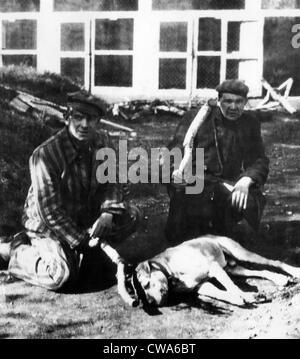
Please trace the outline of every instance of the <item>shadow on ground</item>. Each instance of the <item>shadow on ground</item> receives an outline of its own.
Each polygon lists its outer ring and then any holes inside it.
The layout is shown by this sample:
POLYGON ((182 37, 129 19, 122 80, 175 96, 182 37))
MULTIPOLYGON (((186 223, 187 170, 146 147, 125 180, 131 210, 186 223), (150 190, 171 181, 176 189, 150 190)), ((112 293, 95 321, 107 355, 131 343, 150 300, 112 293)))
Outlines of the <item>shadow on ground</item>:
POLYGON ((101 251, 97 252, 91 250, 84 255, 79 279, 77 287, 75 291, 81 293, 85 293, 101 291, 111 287, 116 284, 116 265, 112 263, 106 254, 101 251))

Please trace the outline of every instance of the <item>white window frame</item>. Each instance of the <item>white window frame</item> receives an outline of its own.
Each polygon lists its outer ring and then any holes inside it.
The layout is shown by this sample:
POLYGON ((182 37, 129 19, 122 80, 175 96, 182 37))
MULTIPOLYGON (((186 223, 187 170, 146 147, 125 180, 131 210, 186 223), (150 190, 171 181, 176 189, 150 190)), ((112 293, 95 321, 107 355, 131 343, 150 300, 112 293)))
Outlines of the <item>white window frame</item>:
POLYGON ((38 64, 38 26, 39 12, 24 12, 20 13, 1 13, 0 22, 1 35, 0 38, 0 66, 3 66, 3 61, 2 56, 9 55, 32 55, 36 56, 36 61, 38 64), (36 21, 36 27, 37 25, 36 34, 36 48, 34 49, 3 49, 2 39, 3 35, 3 22, 7 21, 10 22, 14 22, 18 20, 31 20, 36 21))
POLYGON ((89 89, 89 80, 90 82, 89 75, 89 50, 90 28, 90 22, 88 18, 80 17, 76 14, 69 13, 67 17, 63 17, 59 16, 59 20, 57 22, 58 30, 59 34, 58 38, 59 50, 59 73, 61 73, 61 58, 84 58, 84 87, 89 89), (61 50, 61 30, 62 24, 83 24, 84 28, 84 49, 80 51, 70 51, 72 50, 67 51, 61 50))
POLYGON ((263 17, 253 16, 244 10, 213 10, 197 11, 193 10, 191 11, 153 11, 155 20, 155 30, 153 33, 156 45, 153 50, 156 55, 156 63, 152 64, 153 75, 156 80, 154 84, 154 88, 158 95, 164 97, 168 96, 174 98, 199 96, 208 97, 216 95, 214 89, 204 88, 206 89, 196 89, 197 77, 197 56, 220 56, 220 82, 226 78, 226 63, 227 59, 253 60, 257 61, 257 72, 256 77, 257 81, 257 85, 251 88, 250 96, 261 96, 261 85, 260 81, 262 77, 263 65, 263 17), (257 55, 253 57, 246 56, 239 51, 227 54, 227 29, 228 23, 233 21, 242 22, 256 22, 258 27, 257 50, 257 55), (186 89, 159 89, 158 77, 159 75, 159 58, 187 58, 186 89), (188 22, 188 27, 187 52, 163 52, 159 51, 159 44, 160 24, 163 22, 188 22), (221 23, 221 47, 220 51, 198 51, 198 23, 200 18, 213 18, 220 19, 221 23))
POLYGON ((156 35, 156 39, 158 47, 157 49, 158 55, 157 62, 156 66, 157 70, 155 78, 156 84, 155 82, 155 87, 159 92, 163 93, 167 91, 172 93, 173 91, 185 93, 188 91, 191 80, 191 71, 190 71, 192 63, 191 60, 192 43, 191 38, 192 24, 191 20, 175 19, 165 19, 167 20, 159 21, 157 29, 158 33, 156 35), (160 59, 186 59, 186 84, 185 89, 159 89, 159 65, 160 59), (160 23, 172 23, 174 22, 179 23, 187 23, 187 47, 186 51, 160 51, 159 47, 160 45, 160 23))
POLYGON ((91 89, 93 92, 102 91, 109 93, 113 93, 117 89, 123 92, 129 91, 131 92, 134 87, 134 56, 135 44, 134 40, 135 28, 135 22, 136 12, 128 11, 123 11, 119 12, 115 11, 113 12, 105 12, 97 13, 93 16, 92 23, 91 41, 92 45, 92 58, 91 77, 92 81, 91 85, 91 89), (126 55, 132 56, 132 85, 127 87, 117 86, 95 86, 95 56, 98 55, 115 55, 119 56, 126 55), (133 35, 132 33, 133 41, 133 46, 132 50, 95 50, 96 28, 96 20, 100 20, 102 19, 107 19, 112 21, 122 19, 133 19, 133 35))
MULTIPOLYGON (((258 17, 253 18, 247 14, 234 12, 233 14, 228 14, 228 11, 218 11, 218 13, 207 12, 203 12, 197 16, 194 21, 194 51, 195 55, 194 60, 195 61, 193 69, 194 73, 193 78, 192 93, 200 96, 212 93, 212 89, 196 89, 197 77, 197 56, 220 56, 220 83, 226 79, 226 64, 227 60, 256 61, 257 65, 256 82, 255 86, 250 87, 249 96, 261 96, 261 85, 260 81, 263 74, 263 28, 264 22, 262 17, 256 18, 258 17), (230 53, 227 52, 227 38, 228 24, 229 22, 252 23, 256 23, 257 27, 257 43, 256 56, 249 56, 248 54, 244 54, 241 50, 230 53), (220 51, 199 51, 197 42, 198 36, 198 22, 200 18, 213 18, 221 20, 221 47, 220 51)), ((247 79, 245 79, 247 83, 247 79)))
MULTIPOLYGON (((94 79, 94 56, 101 53, 116 54, 117 50, 94 51, 95 27, 95 19, 104 18, 108 19, 125 18, 132 18, 134 22, 133 45, 133 50, 127 51, 122 49, 122 54, 133 54, 133 72, 132 87, 108 87, 90 86, 93 93, 101 95, 109 101, 123 101, 129 99, 148 99, 159 98, 187 100, 192 96, 207 97, 214 94, 213 90, 205 89, 196 89, 196 67, 197 55, 201 54, 197 49, 198 18, 203 17, 221 18, 222 23, 221 32, 222 39, 220 80, 225 79, 226 71, 226 58, 241 58, 242 53, 235 53, 227 54, 227 43, 226 28, 228 21, 257 21, 260 30, 257 40, 257 66, 258 70, 255 75, 258 83, 256 91, 249 94, 253 96, 260 96, 262 88, 260 81, 263 74, 263 27, 265 18, 272 17, 300 17, 300 9, 261 9, 260 0, 246 0, 245 10, 204 10, 168 11, 152 10, 152 0, 139 0, 139 7, 137 11, 113 11, 99 12, 93 11, 63 12, 53 11, 53 0, 40 0, 40 12, 26 12, 0 13, 0 25, 2 30, 2 20, 37 20, 37 48, 32 50, 2 50, 2 34, 0 38, 0 55, 17 55, 28 54, 37 56, 37 71, 43 71, 60 72, 60 56, 71 57, 84 56, 81 52, 62 52, 60 48, 60 24, 74 22, 85 23, 85 36, 89 37, 90 23, 92 21, 92 61, 91 72, 92 83, 94 79), (178 57, 187 56, 187 90, 159 89, 158 83, 159 67, 159 55, 171 58, 170 51, 165 54, 159 52, 159 21, 188 21, 188 50, 184 55, 175 53, 171 56, 178 57)), ((89 89, 89 50, 88 41, 86 37, 85 52, 85 88, 89 89)), ((2 56, 0 56, 0 65, 2 65, 2 56)))

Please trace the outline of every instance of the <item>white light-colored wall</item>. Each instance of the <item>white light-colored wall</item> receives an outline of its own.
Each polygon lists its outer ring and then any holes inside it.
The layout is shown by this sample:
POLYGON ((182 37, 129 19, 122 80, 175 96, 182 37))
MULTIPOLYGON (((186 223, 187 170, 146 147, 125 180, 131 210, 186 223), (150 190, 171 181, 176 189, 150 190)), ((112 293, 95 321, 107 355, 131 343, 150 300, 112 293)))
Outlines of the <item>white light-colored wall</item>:
MULTIPOLYGON (((230 58, 226 52, 226 34, 228 21, 246 21, 241 25, 240 44, 240 52, 229 56, 244 57, 239 69, 240 77, 244 79, 251 89, 251 96, 261 96, 261 83, 263 64, 263 25, 265 16, 285 16, 289 15, 300 16, 300 10, 261 10, 261 0, 246 0, 245 10, 173 11, 152 11, 152 0, 139 0, 139 11, 107 12, 53 12, 53 0, 40 0, 40 12, 28 13, 1 13, 1 19, 8 19, 12 21, 25 18, 37 20, 37 49, 30 52, 37 55, 37 71, 43 71, 60 72, 60 28, 62 22, 85 22, 86 46, 84 54, 87 65, 89 57, 88 40, 90 21, 93 25, 96 18, 113 18, 128 17, 134 19, 133 58, 133 79, 131 88, 109 87, 102 87, 91 85, 92 92, 100 95, 111 102, 135 99, 152 99, 157 98, 164 99, 187 100, 194 96, 201 96, 208 97, 215 94, 214 89, 196 89, 195 72, 195 60, 192 59, 193 33, 197 27, 199 17, 216 17, 222 19, 221 80, 225 79, 225 70, 226 58, 230 58), (158 90, 158 65, 160 56, 173 57, 182 56, 187 58, 187 88, 183 90, 158 90), (159 27, 161 21, 185 21, 188 25, 188 48, 185 54, 159 54, 159 27)), ((89 69, 87 66, 85 76, 85 87, 89 89, 89 69)), ((6 53, 19 53, 14 50, 6 53)), ((92 80, 95 75, 92 68, 92 80)), ((93 34, 92 41, 93 43, 95 34, 93 34)))

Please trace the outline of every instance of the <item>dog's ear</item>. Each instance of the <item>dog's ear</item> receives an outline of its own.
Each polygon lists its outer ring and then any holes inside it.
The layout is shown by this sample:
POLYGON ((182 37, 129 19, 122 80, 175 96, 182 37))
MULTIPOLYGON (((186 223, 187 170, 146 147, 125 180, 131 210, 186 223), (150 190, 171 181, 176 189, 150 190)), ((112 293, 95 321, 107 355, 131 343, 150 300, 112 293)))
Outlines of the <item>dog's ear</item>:
POLYGON ((150 266, 149 261, 145 261, 141 263, 136 267, 136 272, 138 281, 140 282, 141 286, 145 288, 150 281, 151 274, 151 270, 150 266))

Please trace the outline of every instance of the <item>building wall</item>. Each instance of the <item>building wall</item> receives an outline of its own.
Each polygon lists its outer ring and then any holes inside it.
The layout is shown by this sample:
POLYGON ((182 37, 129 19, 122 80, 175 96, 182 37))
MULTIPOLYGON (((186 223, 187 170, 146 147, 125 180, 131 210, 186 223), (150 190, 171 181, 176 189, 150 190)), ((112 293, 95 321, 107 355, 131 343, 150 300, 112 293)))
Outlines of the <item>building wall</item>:
POLYGON ((297 33, 290 32, 294 25, 299 24, 299 34, 300 32, 300 17, 269 17, 265 19, 264 32, 264 76, 273 86, 277 87, 291 76, 294 81, 291 91, 291 96, 300 96, 300 36, 299 39, 299 43, 297 47, 293 46, 292 39, 297 33))
MULTIPOLYGON (((300 13, 298 0, 281 1, 266 0, 104 0, 3 0, 0 3, 2 36, 0 61, 5 65, 23 63, 36 67, 40 71, 47 70, 62 73, 81 83, 87 89, 112 101, 135 99, 169 98, 186 100, 195 96, 211 97, 217 84, 226 78, 238 77, 245 80, 250 87, 252 96, 260 96, 262 92, 260 79, 264 75, 272 84, 276 84, 287 77, 296 76, 300 50, 290 49, 289 16, 295 22, 300 13), (280 34, 283 46, 279 46, 277 39, 280 34), (285 32, 281 31, 281 26, 285 27, 285 32), (287 69, 278 75, 282 68, 287 69), (276 10, 279 6, 285 10, 276 10), (289 61, 285 61, 288 53, 289 61)), ((294 94, 299 95, 297 78, 294 94)))

